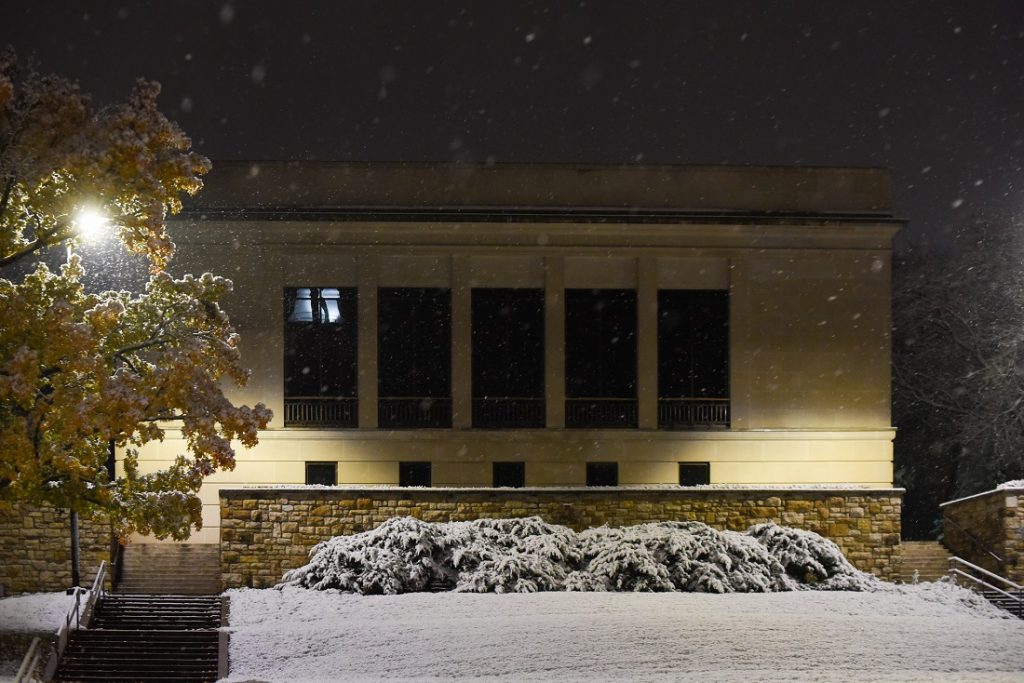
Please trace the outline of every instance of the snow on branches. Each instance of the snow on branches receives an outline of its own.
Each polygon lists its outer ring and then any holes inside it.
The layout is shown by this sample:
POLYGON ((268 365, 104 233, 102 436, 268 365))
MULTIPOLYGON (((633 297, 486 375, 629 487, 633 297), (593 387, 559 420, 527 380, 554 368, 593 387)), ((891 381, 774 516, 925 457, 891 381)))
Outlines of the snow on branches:
POLYGON ((203 186, 200 177, 210 169, 210 160, 190 150, 191 142, 178 126, 164 117, 156 107, 160 84, 139 80, 126 101, 94 111, 87 95, 80 92, 77 85, 61 77, 22 70, 11 50, 0 53, 0 226, 0 266, 11 264, 41 249, 74 239, 75 214, 83 205, 100 206, 128 251, 147 257, 156 271, 165 267, 175 248, 166 231, 165 215, 181 209, 180 193, 194 194, 203 186))
POLYGON ((872 590, 878 580, 852 567, 833 542, 811 532, 762 523, 744 533, 718 530, 699 522, 665 522, 618 528, 600 527, 577 533, 566 527, 548 524, 538 517, 441 523, 427 523, 411 517, 393 518, 372 531, 325 540, 311 550, 308 564, 285 573, 280 586, 292 585, 321 590, 332 589, 364 594, 392 594, 421 591, 440 586, 463 592, 595 591, 769 592, 808 589, 839 590, 872 590))
POLYGON ((249 373, 241 364, 237 336, 220 304, 232 288, 231 281, 210 274, 174 278, 164 270, 175 249, 166 231, 166 215, 181 209, 180 194, 197 192, 210 161, 190 150, 190 140, 155 108, 159 85, 140 81, 125 102, 95 111, 77 86, 60 77, 24 72, 10 51, 0 54, 0 276, 0 501, 44 503, 107 516, 123 534, 133 531, 183 539, 202 523, 197 491, 204 476, 234 467, 233 439, 250 448, 272 416, 264 406, 234 406, 222 391, 222 379, 243 386, 249 373), (150 279, 143 292, 89 292, 83 285, 84 265, 70 250, 77 242, 76 217, 85 205, 101 211, 124 248, 149 260, 150 279), (137 447, 164 437, 164 423, 180 422, 187 449, 168 468, 144 475, 138 470, 137 447), (125 448, 124 472, 113 482, 106 464, 109 442, 125 448), (68 261, 55 272, 37 259, 46 249, 68 245, 68 261))

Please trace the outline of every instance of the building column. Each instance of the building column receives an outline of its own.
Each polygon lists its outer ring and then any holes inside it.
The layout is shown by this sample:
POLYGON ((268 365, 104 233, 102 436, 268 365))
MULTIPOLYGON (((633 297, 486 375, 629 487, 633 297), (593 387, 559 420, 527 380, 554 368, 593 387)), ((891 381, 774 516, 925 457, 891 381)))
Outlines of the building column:
POLYGON ((643 429, 658 429, 658 320, 657 301, 658 285, 657 258, 653 256, 642 256, 637 259, 637 374, 638 428, 643 429))
POLYGON ((470 260, 468 256, 453 256, 451 285, 452 301, 451 393, 452 401, 452 427, 456 429, 468 429, 472 427, 472 338, 470 268, 470 260))
POLYGON ((378 425, 378 262, 376 255, 363 254, 358 257, 358 284, 357 303, 358 307, 357 378, 358 406, 358 425, 360 429, 376 429, 378 425))
POLYGON ((563 429, 565 425, 565 263, 563 257, 550 257, 545 257, 545 383, 546 427, 550 429, 563 429))

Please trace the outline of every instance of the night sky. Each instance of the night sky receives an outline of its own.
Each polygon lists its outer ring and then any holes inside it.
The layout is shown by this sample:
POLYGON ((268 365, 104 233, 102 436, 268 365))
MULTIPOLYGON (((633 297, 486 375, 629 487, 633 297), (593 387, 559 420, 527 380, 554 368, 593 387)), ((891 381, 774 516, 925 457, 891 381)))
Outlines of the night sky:
POLYGON ((913 222, 900 238, 901 247, 920 241, 943 244, 978 222, 1004 223, 1024 213, 1024 6, 1021 0, 859 2, 579 2, 575 3, 394 1, 350 2, 92 2, 16 0, 5 3, 0 42, 35 60, 39 69, 75 78, 100 103, 123 98, 135 77, 144 76, 163 83, 163 110, 192 136, 197 150, 215 159, 280 159, 717 164, 779 164, 885 166, 893 169, 898 216, 913 222))

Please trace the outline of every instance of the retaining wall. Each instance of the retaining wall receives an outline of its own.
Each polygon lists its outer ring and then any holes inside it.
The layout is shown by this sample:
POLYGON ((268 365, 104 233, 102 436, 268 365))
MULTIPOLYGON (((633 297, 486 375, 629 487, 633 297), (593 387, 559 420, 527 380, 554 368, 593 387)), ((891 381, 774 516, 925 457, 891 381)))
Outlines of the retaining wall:
POLYGON ((942 504, 944 543, 949 550, 959 557, 1018 583, 1024 583, 1024 489, 1004 489, 990 491, 942 504))
MULTIPOLYGON (((68 510, 17 504, 6 510, 0 508, 0 584, 7 593, 50 591, 62 590, 71 586, 71 562, 70 515, 68 510)), ((110 528, 108 524, 90 520, 79 516, 80 579, 83 586, 90 586, 101 561, 110 559, 110 528)))
POLYGON ((410 515, 430 522, 532 516, 579 530, 604 524, 619 526, 670 520, 703 522, 720 529, 746 530, 749 526, 770 521, 819 533, 835 541, 854 565, 887 580, 899 576, 901 489, 628 489, 473 489, 339 488, 273 488, 221 489, 220 494, 222 587, 268 587, 277 584, 285 571, 306 564, 309 550, 317 543, 337 535, 348 535, 372 529, 392 517, 410 515))

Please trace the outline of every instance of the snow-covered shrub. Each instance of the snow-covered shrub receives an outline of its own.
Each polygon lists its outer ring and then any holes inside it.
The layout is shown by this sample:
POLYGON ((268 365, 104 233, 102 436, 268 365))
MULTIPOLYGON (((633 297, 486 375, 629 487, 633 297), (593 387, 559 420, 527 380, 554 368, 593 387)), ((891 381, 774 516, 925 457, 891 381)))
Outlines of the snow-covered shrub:
POLYGON ((539 517, 503 519, 481 519, 466 523, 483 539, 496 547, 514 549, 530 555, 540 555, 554 562, 567 563, 578 562, 580 555, 575 532, 570 528, 545 522, 539 517))
POLYGON ((673 591, 674 587, 659 549, 658 539, 648 531, 649 524, 638 527, 609 528, 603 527, 587 530, 577 535, 582 547, 586 570, 594 579, 589 584, 603 586, 602 590, 617 591, 673 591))
POLYGON ((764 548, 751 538, 734 532, 720 532, 700 522, 667 522, 612 529, 604 527, 585 531, 578 535, 583 549, 585 571, 572 577, 572 590, 591 590, 594 585, 604 590, 714 592, 764 592, 789 589, 783 568, 764 548))
POLYGON ((831 590, 864 590, 876 587, 876 580, 850 566, 834 543, 810 532, 767 524, 752 527, 747 533, 720 531, 700 522, 665 522, 618 528, 602 527, 576 533, 567 527, 549 524, 538 517, 515 519, 482 519, 468 522, 428 523, 412 518, 392 518, 373 531, 330 539, 312 548, 309 564, 286 573, 281 584, 320 589, 330 588, 366 594, 415 592, 443 584, 464 592, 607 591, 767 592, 812 588, 831 590))
POLYGON ((877 583, 876 579, 852 566, 835 543, 813 532, 768 523, 752 526, 746 533, 766 547, 768 551, 782 566, 789 577, 797 582, 798 587, 808 586, 821 590, 871 590, 877 583))
POLYGON ((285 573, 280 585, 293 585, 322 590, 332 588, 365 594, 392 594, 424 590, 433 581, 452 580, 449 544, 437 525, 421 521, 411 517, 391 518, 376 529, 354 535, 334 537, 315 546, 310 552, 310 563, 285 573))
POLYGON ((514 550, 507 550, 492 559, 483 560, 474 568, 460 573, 455 589, 459 592, 498 593, 521 592, 531 592, 560 590, 566 573, 564 566, 540 555, 525 553, 514 550))

